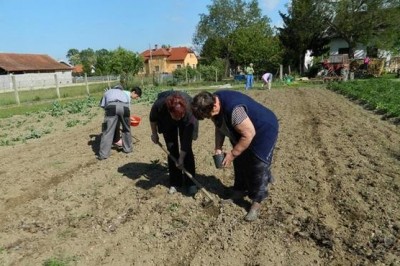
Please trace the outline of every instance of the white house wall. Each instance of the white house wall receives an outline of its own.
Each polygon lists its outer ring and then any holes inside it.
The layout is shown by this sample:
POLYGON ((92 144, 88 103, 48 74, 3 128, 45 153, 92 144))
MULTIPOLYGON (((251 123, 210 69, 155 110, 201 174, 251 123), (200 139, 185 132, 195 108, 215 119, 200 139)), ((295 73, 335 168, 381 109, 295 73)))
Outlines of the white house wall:
MULTIPOLYGON (((28 90, 45 88, 52 87, 56 87, 55 80, 55 73, 57 76, 57 80, 59 85, 65 85, 72 84, 72 71, 58 71, 60 72, 48 73, 34 73, 14 75, 15 76, 16 86, 18 90, 28 90)), ((13 91, 12 79, 12 75, 0 75, 0 91, 2 92, 13 91)))
MULTIPOLYGON (((342 48, 348 48, 348 44, 345 40, 341 39, 332 39, 330 43, 330 55, 338 55, 339 53, 339 49, 342 48)), ((364 59, 366 56, 366 47, 358 43, 354 49, 354 59, 364 59)))

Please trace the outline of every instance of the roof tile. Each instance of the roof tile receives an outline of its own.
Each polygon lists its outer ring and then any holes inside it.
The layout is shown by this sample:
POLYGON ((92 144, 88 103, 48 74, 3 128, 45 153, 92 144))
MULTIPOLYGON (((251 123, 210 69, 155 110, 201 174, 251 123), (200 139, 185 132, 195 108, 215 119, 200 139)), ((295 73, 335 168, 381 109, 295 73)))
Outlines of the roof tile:
POLYGON ((19 71, 37 71, 60 70, 71 70, 72 68, 67 66, 64 64, 58 62, 47 55, 41 54, 27 54, 5 53, 0 53, 0 68, 1 68, 8 72, 19 71))

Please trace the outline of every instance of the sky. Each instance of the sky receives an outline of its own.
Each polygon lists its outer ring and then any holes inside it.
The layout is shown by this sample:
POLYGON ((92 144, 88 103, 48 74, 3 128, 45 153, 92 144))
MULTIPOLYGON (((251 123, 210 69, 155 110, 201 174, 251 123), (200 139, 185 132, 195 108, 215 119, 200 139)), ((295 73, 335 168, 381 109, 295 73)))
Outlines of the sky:
MULTIPOLYGON (((201 14, 209 15, 207 6, 212 4, 213 0, 115 0, 109 1, 87 0, 0 0, 0 53, 11 53, 46 54, 57 60, 67 60, 66 55, 69 49, 78 49, 79 51, 90 48, 96 51, 100 49, 114 50, 121 47, 131 51, 140 53, 156 45, 186 46, 192 47, 192 39, 201 14)), ((286 13, 288 0, 259 0, 259 6, 263 14, 271 19, 271 26, 281 26, 282 22, 278 12, 286 13)))

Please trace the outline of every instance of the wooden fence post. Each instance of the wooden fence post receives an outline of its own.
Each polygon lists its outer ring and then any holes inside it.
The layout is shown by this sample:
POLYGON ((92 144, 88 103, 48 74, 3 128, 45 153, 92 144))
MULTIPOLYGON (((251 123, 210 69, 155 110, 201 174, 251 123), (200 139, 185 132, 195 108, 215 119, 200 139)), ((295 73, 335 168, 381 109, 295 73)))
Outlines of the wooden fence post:
POLYGON ((280 80, 283 80, 283 65, 280 65, 280 73, 279 71, 280 76, 280 80))
POLYGON ((85 77, 86 89, 87 95, 90 95, 89 86, 87 77, 87 73, 85 73, 85 77))
POLYGON ((17 104, 20 105, 20 101, 18 91, 17 89, 16 78, 15 76, 11 74, 12 84, 13 90, 14 88, 15 95, 15 99, 17 104))
POLYGON ((59 86, 57 73, 54 74, 56 89, 56 91, 58 99, 60 99, 60 95, 59 86))

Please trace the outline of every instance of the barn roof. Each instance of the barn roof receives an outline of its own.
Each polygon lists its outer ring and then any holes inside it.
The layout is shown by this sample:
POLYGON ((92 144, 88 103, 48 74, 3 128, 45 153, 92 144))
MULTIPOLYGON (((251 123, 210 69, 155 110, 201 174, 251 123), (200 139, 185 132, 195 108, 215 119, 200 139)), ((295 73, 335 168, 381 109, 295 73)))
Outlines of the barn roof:
POLYGON ((41 54, 27 54, 5 53, 0 53, 0 68, 8 72, 25 71, 40 71, 59 70, 57 71, 64 70, 71 70, 72 68, 64 64, 58 62, 47 55, 41 54))

